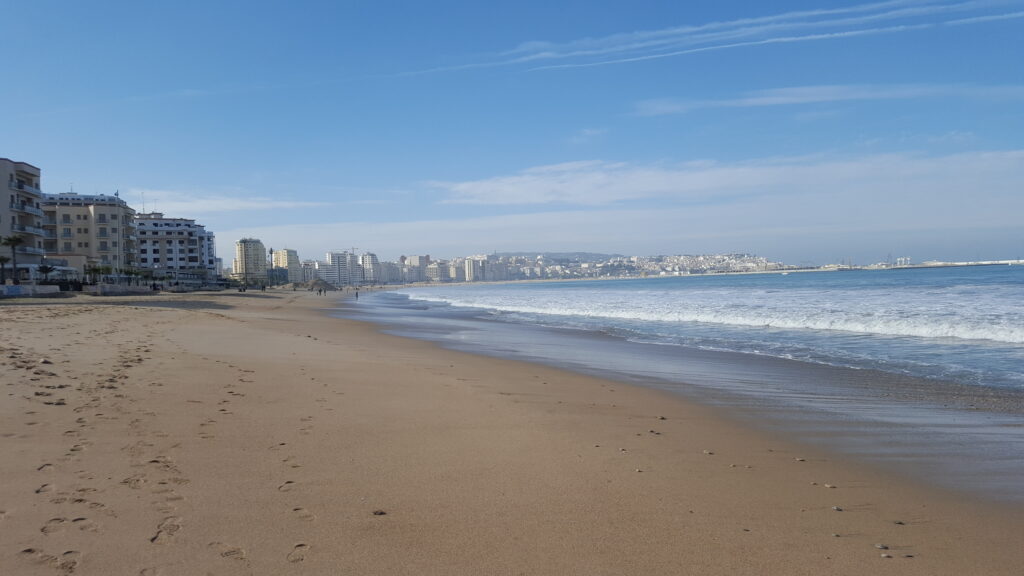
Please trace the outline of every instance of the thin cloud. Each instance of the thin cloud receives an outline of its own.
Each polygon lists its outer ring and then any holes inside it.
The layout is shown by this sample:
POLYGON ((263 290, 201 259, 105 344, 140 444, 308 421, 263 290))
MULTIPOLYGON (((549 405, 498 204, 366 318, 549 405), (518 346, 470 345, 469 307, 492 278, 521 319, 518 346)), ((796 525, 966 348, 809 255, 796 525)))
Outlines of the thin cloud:
POLYGON ((731 163, 708 161, 673 164, 638 164, 585 161, 529 168, 518 173, 462 182, 433 182, 429 185, 448 194, 444 203, 501 206, 612 206, 654 200, 682 205, 730 204, 752 197, 775 197, 801 195, 862 194, 871 191, 904 196, 910 193, 935 192, 923 200, 973 193, 983 181, 992 193, 1018 194, 1016 183, 1024 181, 1024 150, 995 152, 974 152, 940 156, 905 154, 874 155, 849 158, 813 157, 773 158, 731 163))
POLYGON ((694 110, 710 108, 743 108, 825 103, 850 101, 885 100, 899 100, 946 97, 950 98, 1004 100, 1009 99, 1024 100, 1024 86, 919 85, 816 85, 770 89, 754 91, 737 98, 713 100, 652 99, 639 102, 635 105, 634 113, 641 116, 655 116, 686 113, 694 110))
MULTIPOLYGON (((450 257, 501 250, 583 250, 639 254, 721 252, 756 252, 769 257, 797 261, 809 259, 824 262, 857 252, 881 258, 896 246, 918 245, 916 259, 926 256, 925 248, 943 243, 953 232, 991 243, 993 251, 1003 245, 992 238, 1017 237, 1024 200, 1016 184, 1024 179, 1024 149, 929 157, 906 154, 837 159, 815 157, 770 159, 734 164, 707 162, 680 165, 679 173, 691 172, 718 196, 729 196, 729 201, 690 205, 662 204, 658 206, 606 204, 565 207, 555 205, 504 207, 496 213, 464 218, 370 222, 344 221, 217 230, 221 254, 230 254, 233 240, 248 236, 261 238, 267 245, 295 247, 303 258, 321 257, 326 247, 356 245, 385 259, 396 259, 399 254, 430 254, 436 257, 450 257), (769 177, 765 194, 738 195, 736 191, 769 177)), ((572 170, 571 163, 530 173, 555 177, 572 170)), ((575 163, 576 169, 600 170, 604 163, 575 163)), ((619 165, 623 174, 639 172, 628 165, 619 165)))
POLYGON ((135 188, 128 191, 126 197, 139 200, 131 202, 141 210, 143 206, 148 211, 161 212, 189 217, 201 216, 205 214, 242 211, 263 211, 318 207, 328 205, 327 203, 276 199, 242 194, 210 193, 201 193, 193 191, 179 191, 144 189, 135 188))
POLYGON ((972 25, 1024 17, 1024 11, 992 12, 1008 5, 1020 5, 1020 0, 970 0, 957 2, 946 0, 891 0, 838 8, 795 11, 750 18, 616 34, 593 38, 583 38, 562 42, 530 41, 480 61, 440 67, 408 73, 417 74, 497 67, 528 66, 530 71, 599 66, 637 62, 712 51, 773 44, 831 40, 870 35, 901 33, 943 26, 972 25))
POLYGON ((608 133, 607 129, 588 128, 580 130, 569 138, 569 142, 572 144, 579 145, 586 144, 600 139, 608 133))

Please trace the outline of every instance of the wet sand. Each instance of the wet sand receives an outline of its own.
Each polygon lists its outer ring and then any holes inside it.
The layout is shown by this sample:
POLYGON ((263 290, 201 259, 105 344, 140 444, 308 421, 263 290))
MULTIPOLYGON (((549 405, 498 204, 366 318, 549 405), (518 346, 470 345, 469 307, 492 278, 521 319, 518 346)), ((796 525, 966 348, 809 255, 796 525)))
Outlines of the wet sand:
POLYGON ((0 574, 879 574, 1019 574, 1024 561, 1024 509, 976 501, 880 472, 857 462, 746 427, 716 411, 662 392, 527 363, 448 351, 426 342, 384 335, 371 325, 328 317, 322 310, 332 299, 303 292, 236 293, 0 303, 0 574))

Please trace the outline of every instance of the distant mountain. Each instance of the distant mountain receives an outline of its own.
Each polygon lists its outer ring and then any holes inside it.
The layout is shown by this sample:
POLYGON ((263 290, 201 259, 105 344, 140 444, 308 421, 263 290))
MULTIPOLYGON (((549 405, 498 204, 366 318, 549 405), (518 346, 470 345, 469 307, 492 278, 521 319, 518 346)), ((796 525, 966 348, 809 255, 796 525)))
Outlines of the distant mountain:
POLYGON ((508 258, 515 258, 520 257, 534 259, 540 255, 546 260, 566 262, 601 262, 616 258, 621 258, 625 256, 617 254, 607 254, 584 252, 500 252, 493 255, 508 258))

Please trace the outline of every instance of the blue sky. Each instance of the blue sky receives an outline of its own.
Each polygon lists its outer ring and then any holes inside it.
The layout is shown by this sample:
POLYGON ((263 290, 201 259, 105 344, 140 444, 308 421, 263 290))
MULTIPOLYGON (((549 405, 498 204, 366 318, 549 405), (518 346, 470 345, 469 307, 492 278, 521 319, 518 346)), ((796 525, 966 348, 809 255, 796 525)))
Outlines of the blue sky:
POLYGON ((112 193, 116 190, 135 207, 198 220, 217 234, 219 254, 229 263, 237 238, 254 235, 273 248, 295 247, 303 258, 322 258, 324 250, 356 247, 391 260, 404 253, 449 257, 496 251, 586 250, 640 255, 747 251, 788 263, 873 262, 904 255, 922 259, 1024 258, 1024 0, 757 1, 373 2, 254 1, 98 2, 0 0, 6 31, 0 155, 40 166, 46 192, 112 193))

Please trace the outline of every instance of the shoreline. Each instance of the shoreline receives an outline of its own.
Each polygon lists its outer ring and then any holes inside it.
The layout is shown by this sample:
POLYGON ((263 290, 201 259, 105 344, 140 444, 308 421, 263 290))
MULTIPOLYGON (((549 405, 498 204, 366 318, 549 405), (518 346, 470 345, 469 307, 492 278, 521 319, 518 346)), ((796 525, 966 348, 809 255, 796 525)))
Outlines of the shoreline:
POLYGON ((432 343, 379 333, 379 326, 329 316, 335 296, 271 292, 263 294, 210 294, 137 299, 48 303, 0 307, 0 323, 17 328, 0 334, 0 389, 5 391, 0 441, 6 455, 0 465, 0 528, 5 533, 0 572, 18 574, 358 573, 389 574, 575 573, 618 574, 858 574, 1015 574, 1023 562, 1024 510, 1018 506, 996 506, 880 472, 829 452, 786 441, 668 393, 540 365, 446 350, 432 343))
POLYGON ((1024 504, 1024 492, 1018 480, 1024 476, 1024 428, 1023 395, 1011 389, 979 387, 871 369, 859 369, 770 356, 676 346, 653 346, 606 333, 506 321, 493 321, 470 311, 426 308, 384 300, 366 300, 358 304, 341 299, 333 315, 377 323, 385 333, 436 343, 446 349, 535 363, 670 393, 687 401, 718 408, 720 413, 749 427, 779 434, 803 445, 809 445, 907 477, 989 501, 1024 504))

